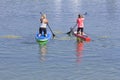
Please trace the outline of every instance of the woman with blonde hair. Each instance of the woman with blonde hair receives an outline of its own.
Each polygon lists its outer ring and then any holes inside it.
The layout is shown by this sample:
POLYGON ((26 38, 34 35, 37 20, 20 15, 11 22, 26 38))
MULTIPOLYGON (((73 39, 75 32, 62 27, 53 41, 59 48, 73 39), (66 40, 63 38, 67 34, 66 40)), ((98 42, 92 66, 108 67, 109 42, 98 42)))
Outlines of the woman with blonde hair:
POLYGON ((48 19, 46 18, 46 14, 43 14, 40 19, 41 25, 39 29, 39 36, 43 35, 41 34, 43 33, 46 38, 47 35, 47 29, 46 28, 48 24, 48 19))

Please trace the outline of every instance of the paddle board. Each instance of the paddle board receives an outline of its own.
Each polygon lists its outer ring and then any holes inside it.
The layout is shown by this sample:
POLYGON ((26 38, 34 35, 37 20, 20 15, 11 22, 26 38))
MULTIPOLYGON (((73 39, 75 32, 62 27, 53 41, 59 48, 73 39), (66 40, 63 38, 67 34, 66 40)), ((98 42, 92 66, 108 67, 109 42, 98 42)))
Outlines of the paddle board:
POLYGON ((91 41, 91 38, 87 35, 84 33, 83 35, 79 34, 77 34, 77 31, 74 31, 73 34, 78 38, 80 38, 84 40, 85 41, 91 41))
POLYGON ((36 40, 40 42, 47 41, 51 38, 52 34, 51 36, 51 33, 47 33, 47 36, 44 36, 43 33, 40 37, 38 32, 35 37, 36 40))

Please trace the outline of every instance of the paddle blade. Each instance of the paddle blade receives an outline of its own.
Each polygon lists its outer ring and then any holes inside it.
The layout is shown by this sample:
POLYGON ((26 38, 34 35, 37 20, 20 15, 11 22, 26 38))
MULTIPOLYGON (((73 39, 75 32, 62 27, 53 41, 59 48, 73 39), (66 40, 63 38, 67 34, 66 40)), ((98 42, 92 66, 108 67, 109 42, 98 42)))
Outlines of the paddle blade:
POLYGON ((54 39, 55 35, 55 34, 52 34, 54 39))
POLYGON ((67 34, 69 35, 73 32, 73 28, 70 28, 70 31, 65 34, 67 34))
POLYGON ((86 12, 82 15, 87 15, 87 12, 86 12))
POLYGON ((69 34, 68 35, 72 32, 70 31, 65 34, 69 34))

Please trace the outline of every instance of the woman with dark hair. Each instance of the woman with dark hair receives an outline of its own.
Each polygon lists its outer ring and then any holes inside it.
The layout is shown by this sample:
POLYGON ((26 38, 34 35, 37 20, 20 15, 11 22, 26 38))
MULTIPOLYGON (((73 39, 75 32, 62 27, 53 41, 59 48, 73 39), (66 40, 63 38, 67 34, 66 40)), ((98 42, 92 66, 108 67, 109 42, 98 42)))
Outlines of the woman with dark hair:
POLYGON ((81 15, 79 14, 77 19, 77 23, 78 27, 77 30, 77 34, 79 34, 83 35, 84 23, 84 19, 83 15, 81 15))

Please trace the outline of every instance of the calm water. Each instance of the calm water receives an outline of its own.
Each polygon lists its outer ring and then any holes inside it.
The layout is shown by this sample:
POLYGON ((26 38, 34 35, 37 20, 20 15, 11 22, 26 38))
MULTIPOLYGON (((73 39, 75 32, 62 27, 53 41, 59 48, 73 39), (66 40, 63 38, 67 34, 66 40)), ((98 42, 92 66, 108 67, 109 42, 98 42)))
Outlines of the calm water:
POLYGON ((120 41, 120 30, 119 26, 120 20, 120 0, 1 0, 0 3, 0 80, 119 80, 120 78, 119 73, 120 75, 120 44, 119 39, 120 41), (56 36, 56 38, 49 41, 47 45, 41 46, 37 43, 34 37, 37 32, 40 25, 39 21, 40 13, 41 12, 47 13, 49 24, 53 31, 56 36), (85 23, 85 31, 93 40, 90 42, 77 43, 75 37, 68 37, 65 33, 69 31, 69 28, 74 26, 78 13, 83 13, 87 12, 85 23))

